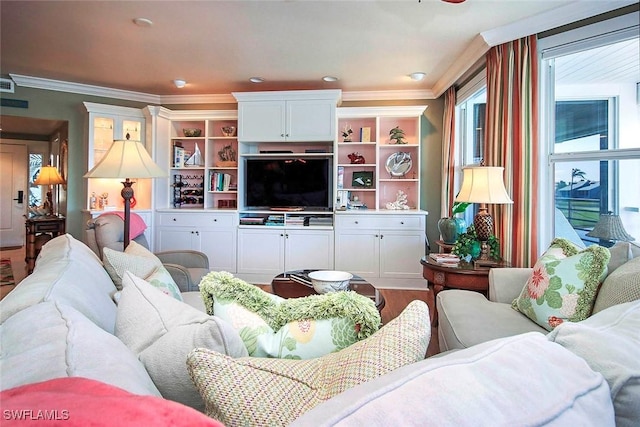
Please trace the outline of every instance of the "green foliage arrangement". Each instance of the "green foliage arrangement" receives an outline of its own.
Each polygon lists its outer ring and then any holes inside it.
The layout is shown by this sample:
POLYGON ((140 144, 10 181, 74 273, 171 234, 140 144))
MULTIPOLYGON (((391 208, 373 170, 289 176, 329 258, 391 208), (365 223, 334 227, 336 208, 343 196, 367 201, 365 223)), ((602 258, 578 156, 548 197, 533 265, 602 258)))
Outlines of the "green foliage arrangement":
MULTIPOLYGON (((451 252, 457 255, 462 259, 472 260, 478 258, 480 254, 481 246, 480 242, 478 239, 474 226, 470 225, 467 229, 466 232, 459 235, 458 239, 454 245, 451 252)), ((493 234, 487 242, 490 252, 490 257, 496 260, 501 260, 500 251, 500 247, 498 239, 493 234)))

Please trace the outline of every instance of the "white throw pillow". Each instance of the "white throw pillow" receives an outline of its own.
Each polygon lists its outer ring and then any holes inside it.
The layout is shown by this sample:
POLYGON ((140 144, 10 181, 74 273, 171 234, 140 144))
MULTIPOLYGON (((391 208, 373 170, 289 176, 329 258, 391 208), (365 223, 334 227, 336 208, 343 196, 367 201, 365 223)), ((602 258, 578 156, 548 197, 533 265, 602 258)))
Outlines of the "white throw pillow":
POLYGON ((223 320, 206 314, 176 299, 168 298, 160 291, 144 280, 126 271, 123 281, 123 288, 118 305, 115 333, 138 357, 164 397, 204 411, 204 404, 189 376, 186 363, 187 356, 192 349, 204 347, 232 357, 240 357, 247 356, 247 351, 237 332, 223 320))
POLYGON ((548 335, 549 340, 561 345, 586 361, 593 370, 602 374, 609 385, 614 406, 617 426, 637 426, 640 422, 640 300, 613 306, 593 315, 582 322, 561 324, 548 335))

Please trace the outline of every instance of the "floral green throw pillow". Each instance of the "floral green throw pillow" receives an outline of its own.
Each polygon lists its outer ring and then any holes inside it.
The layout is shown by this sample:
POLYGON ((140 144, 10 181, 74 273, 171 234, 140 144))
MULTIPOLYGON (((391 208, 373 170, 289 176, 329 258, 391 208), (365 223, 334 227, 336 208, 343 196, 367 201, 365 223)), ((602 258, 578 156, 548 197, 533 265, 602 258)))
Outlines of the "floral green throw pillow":
POLYGON ((255 286, 247 283, 227 272, 211 272, 204 277, 200 283, 200 288, 208 313, 226 320, 237 330, 245 344, 250 356, 261 357, 300 359, 308 359, 322 356, 345 348, 377 331, 381 322, 381 318, 372 300, 355 292, 336 292, 299 298, 285 299, 266 292, 255 286))
POLYGON ((512 307, 526 315, 532 320, 547 330, 551 330, 565 321, 577 322, 586 319, 591 313, 598 289, 607 272, 607 264, 610 258, 610 254, 607 248, 595 245, 582 250, 567 239, 558 238, 553 241, 548 249, 537 261, 530 276, 518 298, 513 301, 512 307))
POLYGON ((424 359, 431 334, 429 311, 427 304, 419 300, 414 300, 396 317, 371 336, 338 352, 307 360, 298 360, 248 357, 233 358, 208 349, 197 348, 190 352, 187 363, 189 374, 205 402, 205 413, 229 426, 285 426, 313 407, 357 385, 381 376, 401 367, 424 359))

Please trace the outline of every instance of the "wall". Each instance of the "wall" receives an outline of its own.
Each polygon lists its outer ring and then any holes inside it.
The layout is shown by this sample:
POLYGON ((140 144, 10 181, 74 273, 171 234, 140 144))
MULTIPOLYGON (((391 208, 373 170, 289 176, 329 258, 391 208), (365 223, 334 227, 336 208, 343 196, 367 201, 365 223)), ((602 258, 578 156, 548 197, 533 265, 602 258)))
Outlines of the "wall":
MULTIPOLYGON (((81 210, 85 207, 87 182, 83 175, 86 171, 87 146, 86 139, 86 122, 87 114, 82 101, 138 108, 143 108, 148 104, 116 99, 20 87, 16 86, 15 94, 2 95, 7 98, 25 100, 29 102, 29 109, 3 107, 1 114, 46 119, 69 121, 69 145, 67 207, 67 232, 81 240, 84 227, 82 223, 81 210)), ((421 208, 429 212, 427 219, 427 233, 432 249, 439 237, 437 226, 440 209, 441 165, 441 149, 443 110, 444 101, 442 97, 434 100, 389 101, 381 102, 343 102, 343 107, 428 105, 422 123, 423 134, 422 139, 421 204, 421 208)), ((201 104, 196 105, 165 105, 168 109, 177 110, 202 109, 223 110, 236 108, 235 104, 201 104)))
POLYGON ((82 223, 81 209, 85 208, 86 188, 86 179, 82 177, 86 170, 87 145, 85 133, 87 113, 82 103, 84 101, 140 108, 146 106, 146 104, 115 99, 36 89, 24 88, 16 86, 15 93, 11 94, 2 93, 2 98, 24 100, 29 102, 29 109, 2 107, 2 115, 6 115, 55 120, 66 120, 69 124, 69 141, 67 203, 67 232, 81 240, 84 227, 82 223))

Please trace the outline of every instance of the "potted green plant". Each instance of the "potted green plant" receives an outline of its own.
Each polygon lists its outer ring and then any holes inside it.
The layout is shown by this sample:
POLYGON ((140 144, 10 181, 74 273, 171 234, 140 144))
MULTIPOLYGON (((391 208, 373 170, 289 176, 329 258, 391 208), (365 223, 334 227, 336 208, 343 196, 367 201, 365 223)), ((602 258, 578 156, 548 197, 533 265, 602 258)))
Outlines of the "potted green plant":
MULTIPOLYGON (((460 234, 452 249, 452 253, 469 262, 478 258, 481 252, 481 244, 477 237, 475 229, 473 225, 470 225, 464 233, 460 234)), ((490 257, 495 260, 501 260, 499 242, 495 235, 491 235, 487 242, 489 249, 490 257)))
POLYGON ((451 216, 442 218, 438 222, 438 228, 443 241, 446 244, 454 244, 457 240, 459 235, 465 231, 466 227, 466 222, 464 218, 458 217, 456 215, 464 212, 470 204, 465 202, 456 202, 452 205, 451 216))

